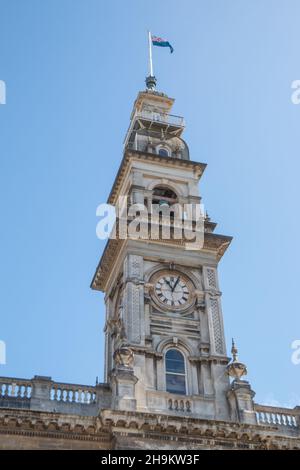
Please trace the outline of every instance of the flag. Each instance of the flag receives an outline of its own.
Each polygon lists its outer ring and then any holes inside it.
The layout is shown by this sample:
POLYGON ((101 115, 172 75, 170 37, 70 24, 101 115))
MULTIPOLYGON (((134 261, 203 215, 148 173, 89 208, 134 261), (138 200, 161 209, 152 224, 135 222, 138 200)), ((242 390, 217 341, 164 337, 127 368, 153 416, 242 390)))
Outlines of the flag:
POLYGON ((152 44, 155 46, 165 47, 169 47, 170 49, 170 53, 173 53, 174 49, 173 48, 169 42, 159 37, 153 36, 152 37, 152 44))

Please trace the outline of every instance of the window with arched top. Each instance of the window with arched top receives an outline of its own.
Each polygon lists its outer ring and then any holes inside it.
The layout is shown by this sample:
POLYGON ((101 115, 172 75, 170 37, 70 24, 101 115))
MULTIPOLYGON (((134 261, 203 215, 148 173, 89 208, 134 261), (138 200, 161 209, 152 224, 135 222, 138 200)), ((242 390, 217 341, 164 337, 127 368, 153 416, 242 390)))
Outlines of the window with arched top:
POLYGON ((152 196, 152 201, 154 202, 158 202, 161 200, 163 200, 167 202, 171 205, 177 202, 177 196, 175 192, 167 187, 163 186, 158 186, 153 189, 152 196))
POLYGON ((162 156, 166 157, 170 156, 168 149, 167 149, 163 147, 162 147, 158 149, 158 154, 162 156))
POLYGON ((165 355, 165 361, 166 383, 166 391, 172 393, 177 394, 186 395, 186 377, 185 362, 183 354, 179 350, 175 349, 169 349, 165 355))

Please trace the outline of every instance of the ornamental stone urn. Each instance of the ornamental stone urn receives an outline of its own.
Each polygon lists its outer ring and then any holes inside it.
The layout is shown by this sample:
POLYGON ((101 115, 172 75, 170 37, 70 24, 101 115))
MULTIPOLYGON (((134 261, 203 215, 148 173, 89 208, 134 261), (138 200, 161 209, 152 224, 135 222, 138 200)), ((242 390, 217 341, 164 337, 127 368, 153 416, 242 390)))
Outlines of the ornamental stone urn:
POLYGON ((133 364, 134 356, 133 352, 130 348, 125 345, 123 345, 114 352, 114 358, 116 365, 116 366, 120 366, 126 368, 132 368, 133 364))

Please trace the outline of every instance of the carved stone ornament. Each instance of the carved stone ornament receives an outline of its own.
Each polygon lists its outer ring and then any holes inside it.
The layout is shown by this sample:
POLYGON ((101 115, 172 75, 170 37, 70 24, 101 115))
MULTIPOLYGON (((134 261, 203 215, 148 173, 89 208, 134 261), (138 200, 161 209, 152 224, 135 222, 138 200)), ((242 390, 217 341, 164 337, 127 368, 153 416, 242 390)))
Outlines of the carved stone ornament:
POLYGON ((228 364, 227 368, 227 372, 229 376, 230 376, 235 380, 240 380, 242 376, 247 375, 247 368, 245 364, 241 363, 238 359, 238 351, 236 347, 233 338, 232 341, 232 347, 231 351, 232 355, 232 361, 228 364))
POLYGON ((114 359, 117 366, 125 367, 128 368, 132 368, 133 365, 134 355, 133 351, 128 347, 124 345, 117 349, 114 353, 114 359))

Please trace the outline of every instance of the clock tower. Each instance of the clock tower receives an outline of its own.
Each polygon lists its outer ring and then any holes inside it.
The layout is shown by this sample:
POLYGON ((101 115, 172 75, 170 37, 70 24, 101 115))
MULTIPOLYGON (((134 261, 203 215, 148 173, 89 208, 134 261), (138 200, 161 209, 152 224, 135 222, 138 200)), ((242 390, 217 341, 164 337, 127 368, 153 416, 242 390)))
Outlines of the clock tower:
MULTIPOLYGON (((210 419, 229 420, 231 414, 228 397, 230 386, 226 367, 229 361, 226 351, 221 303, 221 293, 218 280, 218 264, 231 241, 231 237, 214 233, 216 226, 207 216, 202 219, 202 242, 194 247, 192 243, 187 243, 184 234, 175 236, 176 220, 174 206, 181 208, 182 221, 189 219, 192 229, 197 222, 196 209, 202 204, 199 183, 206 166, 190 158, 188 145, 182 137, 185 125, 183 118, 172 114, 174 99, 155 90, 155 82, 148 77, 146 90, 139 93, 134 103, 129 126, 124 143, 124 154, 108 200, 109 205, 117 206, 121 198, 125 198, 128 217, 127 226, 133 219, 131 209, 136 206, 149 216, 146 231, 142 237, 118 235, 109 239, 92 281, 91 288, 105 292, 106 315, 105 330, 105 382, 112 384, 112 409, 167 414, 179 414, 210 419), (170 216, 167 222, 163 215, 165 210, 170 216), (164 236, 165 227, 169 228, 169 236, 164 236), (153 222, 154 207, 159 208, 153 222), (185 207, 192 207, 191 211, 187 214, 185 207)), ((120 227, 122 217, 118 216, 115 226, 120 227)))

